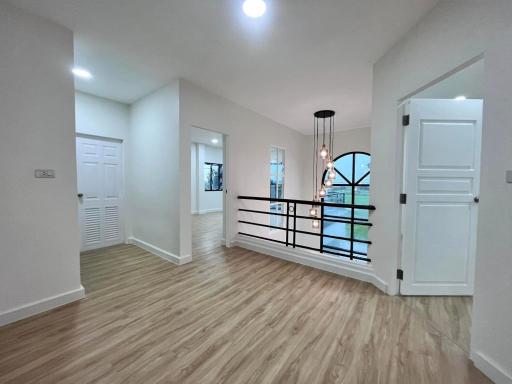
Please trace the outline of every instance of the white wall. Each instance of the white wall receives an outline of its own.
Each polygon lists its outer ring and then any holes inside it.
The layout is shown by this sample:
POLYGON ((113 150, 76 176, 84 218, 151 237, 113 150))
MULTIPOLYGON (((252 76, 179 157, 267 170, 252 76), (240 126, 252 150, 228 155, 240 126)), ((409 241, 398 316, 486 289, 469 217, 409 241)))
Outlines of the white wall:
POLYGON ((2 178, 0 191, 0 325, 84 296, 80 282, 79 257, 79 234, 77 212, 75 152, 74 106, 74 87, 70 69, 73 64, 73 35, 71 31, 47 21, 0 3, 0 174, 2 178), (55 169, 56 179, 34 179, 34 170, 39 168, 55 169))
POLYGON ((510 124, 512 113, 510 106, 512 79, 510 42, 512 38, 512 3, 508 0, 471 1, 454 0, 440 2, 429 15, 400 42, 375 64, 374 71, 373 112, 372 121, 372 177, 371 198, 377 209, 372 218, 374 226, 370 232, 372 243, 370 254, 379 277, 389 283, 389 293, 397 293, 396 271, 400 244, 398 195, 400 191, 401 135, 397 122, 397 104, 398 100, 481 53, 485 53, 484 116, 480 210, 476 277, 473 316, 471 355, 477 366, 499 383, 512 383, 512 297, 511 283, 512 259, 511 255, 512 243, 512 212, 511 185, 504 182, 505 169, 512 169, 512 130, 510 124))
POLYGON ((111 138, 126 141, 128 136, 130 121, 130 107, 125 104, 81 92, 75 92, 76 133, 111 138))
POLYGON ((223 149, 221 148, 197 143, 193 143, 191 146, 195 148, 191 151, 197 156, 191 159, 192 163, 191 167, 192 171, 191 175, 192 179, 191 185, 192 207, 192 213, 197 214, 202 214, 214 212, 221 212, 223 209, 223 191, 204 191, 204 163, 206 162, 223 164, 223 149))
MULTIPOLYGON (((180 231, 180 187, 185 181, 190 188, 190 167, 187 168, 188 177, 181 180, 179 156, 180 152, 186 152, 188 157, 188 165, 190 160, 190 143, 185 147, 185 151, 179 147, 178 82, 175 82, 143 98, 132 105, 129 141, 127 148, 126 175, 126 184, 128 199, 128 212, 132 233, 128 235, 139 245, 150 247, 153 252, 177 262, 181 262, 179 231, 180 231)), ((186 206, 190 207, 190 194, 186 206)))
POLYGON ((271 146, 278 146, 286 149, 286 178, 285 197, 290 198, 301 198, 301 193, 304 164, 303 153, 305 149, 304 136, 298 132, 277 123, 217 95, 211 93, 187 81, 180 80, 180 132, 181 148, 185 149, 181 155, 182 162, 181 219, 182 224, 181 243, 184 248, 181 253, 190 253, 191 241, 190 224, 190 138, 189 129, 194 126, 219 132, 228 135, 225 145, 228 160, 225 164, 225 179, 228 192, 228 213, 226 211, 228 228, 226 239, 228 243, 233 240, 239 229, 237 225, 239 201, 237 195, 269 196, 269 172, 270 150, 271 146))

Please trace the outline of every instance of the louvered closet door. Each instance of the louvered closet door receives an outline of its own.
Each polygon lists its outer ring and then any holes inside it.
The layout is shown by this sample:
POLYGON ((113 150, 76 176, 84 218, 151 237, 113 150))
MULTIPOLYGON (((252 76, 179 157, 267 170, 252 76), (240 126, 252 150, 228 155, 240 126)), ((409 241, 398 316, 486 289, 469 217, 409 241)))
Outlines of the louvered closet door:
POLYGON ((81 250, 89 250, 119 244, 124 242, 122 206, 123 185, 122 152, 122 144, 118 142, 78 137, 77 142, 78 191, 79 195, 79 213, 81 229, 81 250))

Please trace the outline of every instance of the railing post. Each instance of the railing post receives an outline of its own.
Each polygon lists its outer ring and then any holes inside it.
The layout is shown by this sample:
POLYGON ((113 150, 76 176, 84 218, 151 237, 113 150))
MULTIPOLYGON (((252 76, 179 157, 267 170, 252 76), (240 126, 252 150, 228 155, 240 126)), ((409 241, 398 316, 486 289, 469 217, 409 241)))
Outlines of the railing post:
POLYGON ((293 248, 295 248, 296 244, 296 227, 297 219, 296 215, 297 203, 294 203, 293 208, 294 220, 293 221, 293 248))
POLYGON ((289 244, 289 208, 290 210, 289 202, 287 202, 286 205, 286 244, 287 248, 289 244))
MULTIPOLYGON (((323 241, 324 237, 323 238, 324 230, 324 206, 325 205, 321 204, 321 208, 320 225, 321 223, 320 230, 320 253, 323 253, 324 247, 323 241)), ((322 202, 323 204, 323 200, 322 198, 322 202)))
POLYGON ((353 254, 354 248, 354 230, 355 210, 353 207, 351 210, 351 225, 350 223, 351 229, 351 233, 350 240, 351 238, 350 245, 350 260, 354 260, 353 259, 354 252, 353 254))

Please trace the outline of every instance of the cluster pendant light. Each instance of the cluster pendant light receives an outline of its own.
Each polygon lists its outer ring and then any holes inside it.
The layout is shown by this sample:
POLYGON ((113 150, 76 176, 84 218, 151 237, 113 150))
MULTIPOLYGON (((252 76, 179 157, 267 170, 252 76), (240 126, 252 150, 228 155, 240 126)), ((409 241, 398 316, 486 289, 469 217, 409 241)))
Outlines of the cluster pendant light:
MULTIPOLYGON (((331 110, 323 110, 314 113, 313 164, 313 200, 316 204, 327 195, 328 188, 332 187, 336 174, 334 168, 333 150, 334 138, 334 118, 335 112, 331 110), (327 173, 327 180, 320 180, 320 188, 319 185, 319 168, 320 170, 320 177, 323 177, 324 169, 327 173)), ((312 227, 316 229, 320 227, 320 222, 318 219, 318 205, 314 204, 309 211, 311 217, 313 217, 312 223, 312 227)))

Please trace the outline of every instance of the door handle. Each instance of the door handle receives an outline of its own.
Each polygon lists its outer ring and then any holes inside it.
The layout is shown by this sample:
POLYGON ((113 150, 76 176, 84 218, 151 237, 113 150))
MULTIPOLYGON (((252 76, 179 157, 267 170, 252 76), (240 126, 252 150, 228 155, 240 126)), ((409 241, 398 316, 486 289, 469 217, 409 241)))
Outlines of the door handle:
POLYGON ((479 203, 480 201, 480 200, 479 196, 475 196, 473 200, 475 203, 479 203))
POLYGON ((84 196, 83 193, 79 193, 77 194, 78 198, 82 198, 84 196))

